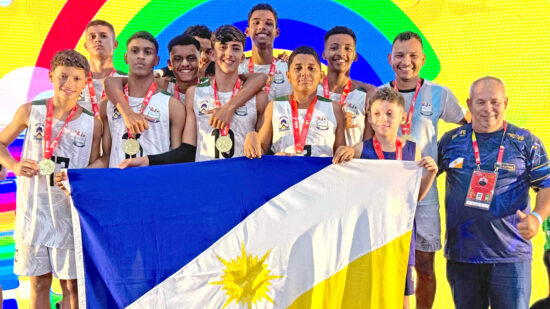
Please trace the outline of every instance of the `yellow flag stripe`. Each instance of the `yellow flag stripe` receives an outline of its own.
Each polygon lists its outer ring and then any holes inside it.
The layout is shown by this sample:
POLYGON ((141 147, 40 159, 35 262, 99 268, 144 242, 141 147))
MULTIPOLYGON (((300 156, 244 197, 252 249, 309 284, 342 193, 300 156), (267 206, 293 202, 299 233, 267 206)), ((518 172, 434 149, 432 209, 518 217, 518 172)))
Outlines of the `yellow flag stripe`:
POLYGON ((402 308, 403 304, 408 255, 411 237, 410 231, 382 247, 360 257, 335 274, 298 297, 288 308, 374 308, 402 308))

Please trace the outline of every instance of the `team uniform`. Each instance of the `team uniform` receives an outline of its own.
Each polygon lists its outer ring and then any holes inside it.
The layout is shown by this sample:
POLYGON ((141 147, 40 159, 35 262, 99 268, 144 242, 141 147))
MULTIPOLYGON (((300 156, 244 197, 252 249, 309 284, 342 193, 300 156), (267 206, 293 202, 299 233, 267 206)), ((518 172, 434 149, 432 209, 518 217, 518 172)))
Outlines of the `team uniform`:
POLYGON ((475 134, 479 147, 481 163, 481 170, 493 171, 496 164, 499 146, 503 143, 504 148, 502 164, 499 170, 493 197, 489 209, 485 210, 464 206, 473 171, 477 168, 472 142, 472 124, 466 124, 445 134, 439 142, 439 170, 447 172, 445 201, 446 209, 446 237, 445 256, 448 260, 447 268, 448 280, 451 285, 457 308, 475 307, 472 303, 464 304, 467 299, 475 300, 480 297, 478 291, 482 289, 490 289, 492 306, 500 308, 527 308, 529 304, 532 250, 530 241, 522 238, 516 226, 519 221, 515 211, 520 210, 526 213, 530 212, 529 187, 537 189, 550 187, 550 168, 547 154, 540 140, 528 131, 507 123, 505 139, 502 130, 493 133, 475 134), (489 281, 490 287, 481 287, 479 282, 489 281))
MULTIPOLYGON (((219 152, 215 146, 216 142, 220 136, 220 130, 212 128, 209 123, 211 115, 204 112, 215 108, 214 90, 210 81, 206 81, 195 87, 194 103, 193 107, 196 119, 197 131, 197 140, 196 161, 205 161, 217 159, 231 158, 244 156, 244 143, 247 132, 255 131, 257 120, 257 109, 255 96, 248 100, 245 104, 236 110, 233 116, 228 134, 233 143, 230 151, 225 153, 219 152)), ((228 102, 232 96, 232 92, 218 92, 219 99, 222 106, 228 102)))
MULTIPOLYGON (((463 119, 466 112, 458 103, 457 99, 451 91, 446 87, 439 85, 427 80, 422 79, 421 85, 415 105, 410 133, 414 140, 421 150, 422 157, 427 156, 431 157, 437 162, 437 150, 438 125, 439 118, 447 122, 458 123, 463 119)), ((434 181, 429 191, 422 201, 419 202, 416 210, 417 232, 417 238, 416 249, 425 252, 434 252, 441 249, 441 231, 439 211, 439 202, 436 182, 434 181)), ((409 112, 415 91, 415 89, 407 91, 399 91, 404 98, 405 102, 405 111, 409 112)), ((393 82, 381 86, 384 87, 394 87, 393 82)), ((397 132, 401 136, 401 129, 397 132)))
MULTIPOLYGON (((93 112, 92 104, 89 89, 87 85, 83 90, 79 96, 78 100, 78 104, 85 109, 89 111, 93 112)), ((104 91, 104 87, 103 83, 104 79, 93 79, 93 83, 95 91, 97 102, 101 102, 103 91, 104 91)), ((123 72, 119 71, 115 71, 112 76, 116 77, 127 76, 123 72)))
MULTIPOLYGON (((175 90, 176 86, 176 82, 175 79, 172 79, 169 83, 166 90, 169 93, 180 100, 181 102, 185 104, 185 93, 179 91, 179 89, 178 88, 179 96, 177 95, 175 90)), ((201 83, 208 80, 207 76, 202 78, 200 78, 200 81, 201 83)))
MULTIPOLYGON (((69 199, 61 189, 54 185, 53 174, 49 176, 18 177, 17 194, 17 212, 14 237, 16 242, 14 273, 24 276, 37 276, 52 272, 58 279, 76 279, 76 273, 72 221, 69 199)), ((85 168, 89 163, 93 139, 94 123, 93 115, 88 110, 83 110, 79 117, 70 121, 66 126, 51 159, 56 164, 55 173, 64 168, 85 168)), ((44 156, 44 137, 47 100, 33 101, 25 138, 21 159, 31 159, 39 162, 44 156)), ((56 136, 65 122, 52 119, 52 139, 56 136)))
MULTIPOLYGON (((317 96, 317 101, 312 116, 303 152, 303 156, 329 157, 333 157, 333 149, 337 124, 332 101, 321 96, 317 96)), ((292 110, 290 102, 287 96, 278 98, 273 101, 273 109, 272 120, 273 135, 271 149, 273 153, 284 152, 292 154, 296 154, 292 119, 292 110)), ((301 132, 307 109, 298 109, 299 126, 301 132)))
MULTIPOLYGON (((275 68, 275 74, 273 77, 270 89, 268 96, 269 102, 279 97, 290 95, 292 92, 292 87, 290 83, 287 78, 286 73, 288 71, 288 67, 287 63, 280 60, 277 60, 275 68)), ((254 64, 253 67, 254 73, 260 73, 269 74, 271 64, 261 65, 254 64)), ((240 64, 239 69, 239 74, 249 74, 249 64, 250 58, 248 58, 240 64)))
MULTIPOLYGON (((345 131, 346 145, 351 146, 355 145, 363 140, 363 135, 365 127, 365 102, 367 94, 362 88, 358 88, 349 92, 344 103, 345 105, 344 112, 349 112, 353 114, 353 125, 357 125, 359 127, 351 128, 345 131)), ((341 98, 341 93, 330 92, 329 99, 339 103, 341 98)), ((323 87, 319 84, 317 92, 318 96, 323 96, 323 87)))
MULTIPOLYGON (((412 276, 412 269, 415 264, 415 244, 416 224, 414 224, 412 232, 411 243, 409 253, 408 265, 406 277, 405 292, 405 296, 414 295, 414 282, 412 276)), ((362 152, 360 157, 363 159, 379 159, 377 155, 374 147, 372 138, 364 141, 363 146, 362 152)), ((416 143, 408 141, 405 145, 402 150, 402 160, 411 161, 415 161, 416 147, 416 143)), ((384 159, 389 160, 396 160, 396 152, 383 152, 384 159)))
MULTIPOLYGON (((165 92, 158 92, 152 96, 149 103, 143 112, 143 115, 154 118, 154 121, 149 121, 149 128, 140 134, 137 134, 133 137, 140 143, 140 151, 135 155, 129 155, 124 152, 123 145, 124 141, 128 139, 128 135, 127 128, 121 114, 112 102, 108 101, 106 112, 112 141, 110 154, 109 167, 117 167, 125 159, 150 155, 166 152, 170 150, 170 131, 169 102, 171 95, 165 92)), ((128 97, 130 106, 134 112, 139 114, 144 98, 128 97)))

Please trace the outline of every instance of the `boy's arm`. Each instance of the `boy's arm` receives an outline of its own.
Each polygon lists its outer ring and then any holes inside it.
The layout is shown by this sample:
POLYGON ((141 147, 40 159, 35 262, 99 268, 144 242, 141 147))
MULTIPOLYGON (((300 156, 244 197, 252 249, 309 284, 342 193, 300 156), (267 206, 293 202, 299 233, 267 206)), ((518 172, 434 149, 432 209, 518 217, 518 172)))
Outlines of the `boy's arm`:
POLYGON ((37 162, 29 159, 24 159, 19 162, 12 157, 7 148, 28 125, 28 121, 33 103, 26 103, 19 107, 13 119, 0 133, 0 164, 13 171, 18 176, 22 176, 31 177, 37 174, 39 170, 37 162))
POLYGON ((271 145, 273 130, 272 125, 273 101, 268 104, 263 113, 258 112, 258 117, 257 126, 258 132, 253 131, 248 133, 245 139, 244 147, 244 151, 245 155, 249 158, 260 158, 262 154, 264 154, 268 152, 271 145))
POLYGON ((94 124, 93 135, 92 146, 90 156, 89 164, 91 164, 95 161, 100 157, 100 148, 102 132, 102 121, 98 119, 94 118, 94 124))
POLYGON ((182 141, 182 135, 185 123, 186 117, 186 109, 184 105, 182 105, 180 101, 174 97, 170 97, 169 104, 170 129, 171 149, 175 149, 175 148, 179 147, 182 141))
POLYGON ((420 159, 421 155, 420 149, 417 145, 416 148, 415 160, 420 161, 418 165, 426 168, 427 172, 421 179, 419 193, 418 201, 421 201, 427 194, 430 189, 435 178, 437 174, 438 170, 437 164, 435 163, 434 159, 429 156, 424 157, 420 159))
POLYGON ((189 88, 186 92, 185 101, 185 113, 186 113, 184 129, 183 133, 182 142, 193 146, 197 146, 197 132, 196 119, 194 111, 194 106, 195 86, 189 88))
POLYGON ((256 94, 263 89, 266 84, 267 79, 267 75, 262 73, 252 73, 250 74, 245 74, 246 80, 242 88, 238 92, 238 93, 219 109, 214 109, 212 116, 210 119, 210 125, 215 128, 222 129, 231 122, 234 113, 236 109, 242 106, 256 94))
POLYGON ((333 147, 333 152, 336 153, 336 150, 341 146, 342 146, 346 145, 345 136, 345 118, 344 113, 341 108, 339 104, 336 102, 332 102, 333 106, 334 113, 337 123, 335 134, 335 139, 333 147))
MULTIPOLYGON (((109 101, 105 98, 100 103, 100 112, 102 129, 101 144, 102 154, 87 167, 90 168, 105 168, 109 167, 110 154, 111 150, 111 144, 112 142, 108 120, 106 113, 107 106, 109 101)), ((95 130, 94 132, 94 140, 95 138, 95 130)))
POLYGON ((109 77, 104 80, 104 85, 105 93, 114 106, 115 105, 121 114, 127 127, 131 134, 135 135, 148 129, 148 124, 145 116, 133 112, 126 100, 123 90, 124 85, 126 85, 128 81, 128 77, 109 77))

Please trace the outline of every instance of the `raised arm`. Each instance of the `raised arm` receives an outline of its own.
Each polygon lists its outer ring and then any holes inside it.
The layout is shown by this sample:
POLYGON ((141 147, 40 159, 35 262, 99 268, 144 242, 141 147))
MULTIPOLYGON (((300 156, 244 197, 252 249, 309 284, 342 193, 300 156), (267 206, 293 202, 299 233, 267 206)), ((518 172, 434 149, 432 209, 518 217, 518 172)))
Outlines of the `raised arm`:
POLYGON ((121 114, 127 127, 132 135, 138 134, 148 129, 148 124, 145 116, 135 113, 130 107, 124 95, 123 88, 128 82, 128 77, 109 77, 104 80, 105 93, 113 105, 115 105, 121 114))

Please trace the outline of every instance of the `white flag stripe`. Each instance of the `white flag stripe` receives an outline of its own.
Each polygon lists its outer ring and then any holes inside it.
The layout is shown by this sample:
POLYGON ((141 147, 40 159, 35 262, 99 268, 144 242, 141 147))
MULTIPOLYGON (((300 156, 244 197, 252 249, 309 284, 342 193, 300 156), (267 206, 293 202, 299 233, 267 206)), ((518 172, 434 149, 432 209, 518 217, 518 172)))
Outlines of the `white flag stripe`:
MULTIPOLYGON (((242 255, 241 246, 243 242, 247 254, 260 257, 272 250, 265 262, 271 275, 282 276, 278 279, 272 279, 267 295, 275 301, 276 305, 263 299, 256 307, 261 308, 285 308, 299 296, 345 267, 352 261, 388 243, 411 230, 421 174, 416 162, 365 160, 355 160, 342 165, 331 165, 291 187, 262 206, 192 261, 132 304, 128 308, 221 308, 228 298, 221 285, 208 284, 221 280, 225 266, 219 261, 218 256, 227 261, 234 260, 242 255)), ((242 308, 233 302, 225 308, 242 308)))

